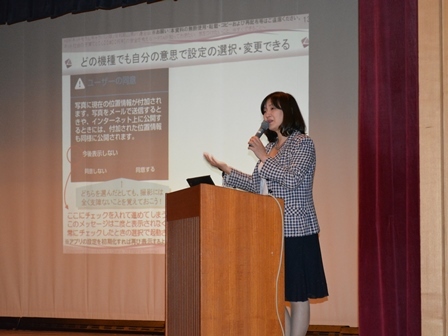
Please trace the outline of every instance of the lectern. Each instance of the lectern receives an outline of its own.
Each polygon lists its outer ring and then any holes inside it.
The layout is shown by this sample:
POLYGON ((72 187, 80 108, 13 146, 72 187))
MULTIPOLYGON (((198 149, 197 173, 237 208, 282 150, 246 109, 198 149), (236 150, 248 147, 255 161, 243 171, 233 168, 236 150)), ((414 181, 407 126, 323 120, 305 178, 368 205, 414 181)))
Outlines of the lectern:
POLYGON ((271 336, 282 335, 280 322, 284 324, 284 295, 282 217, 283 201, 269 196, 259 195, 223 187, 201 184, 194 187, 166 194, 166 312, 165 331, 167 336, 220 336, 224 335, 239 336, 271 336))

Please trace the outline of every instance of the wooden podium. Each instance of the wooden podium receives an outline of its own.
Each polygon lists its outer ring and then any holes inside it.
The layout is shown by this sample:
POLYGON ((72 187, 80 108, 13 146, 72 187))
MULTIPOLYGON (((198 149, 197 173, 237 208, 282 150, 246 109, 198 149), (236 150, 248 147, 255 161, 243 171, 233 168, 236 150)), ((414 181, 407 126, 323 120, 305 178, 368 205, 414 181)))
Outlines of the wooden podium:
POLYGON ((279 204, 283 210, 283 201, 274 198, 216 186, 203 184, 190 188, 166 194, 166 319, 165 336, 219 336, 226 335, 251 336, 271 336, 282 335, 281 322, 284 326, 284 286, 282 242, 282 217, 279 204))

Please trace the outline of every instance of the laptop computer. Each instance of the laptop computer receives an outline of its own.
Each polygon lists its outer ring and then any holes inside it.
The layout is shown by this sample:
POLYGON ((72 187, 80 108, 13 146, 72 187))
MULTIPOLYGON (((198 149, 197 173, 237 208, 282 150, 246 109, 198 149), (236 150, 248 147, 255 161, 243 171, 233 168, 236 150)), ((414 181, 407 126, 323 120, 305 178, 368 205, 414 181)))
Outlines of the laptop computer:
POLYGON ((215 185, 210 175, 205 175, 207 176, 203 176, 188 178, 186 179, 190 187, 192 187, 201 184, 206 184, 215 185))

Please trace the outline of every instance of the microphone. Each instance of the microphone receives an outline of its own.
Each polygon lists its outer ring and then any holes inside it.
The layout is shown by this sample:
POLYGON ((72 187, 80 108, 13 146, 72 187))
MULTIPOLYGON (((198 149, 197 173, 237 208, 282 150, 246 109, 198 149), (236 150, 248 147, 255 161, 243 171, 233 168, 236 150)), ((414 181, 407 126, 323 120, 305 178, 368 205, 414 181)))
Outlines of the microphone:
POLYGON ((261 124, 260 128, 258 130, 255 135, 255 137, 256 135, 259 139, 269 127, 269 123, 267 121, 263 121, 261 124))

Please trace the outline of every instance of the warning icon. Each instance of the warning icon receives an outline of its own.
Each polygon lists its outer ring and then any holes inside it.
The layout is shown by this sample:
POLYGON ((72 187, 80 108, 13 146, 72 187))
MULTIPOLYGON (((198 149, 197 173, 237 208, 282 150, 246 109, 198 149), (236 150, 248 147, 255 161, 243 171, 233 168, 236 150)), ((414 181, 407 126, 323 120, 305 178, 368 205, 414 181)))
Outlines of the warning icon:
POLYGON ((75 86, 75 90, 80 90, 85 89, 85 86, 81 78, 79 78, 75 86))

